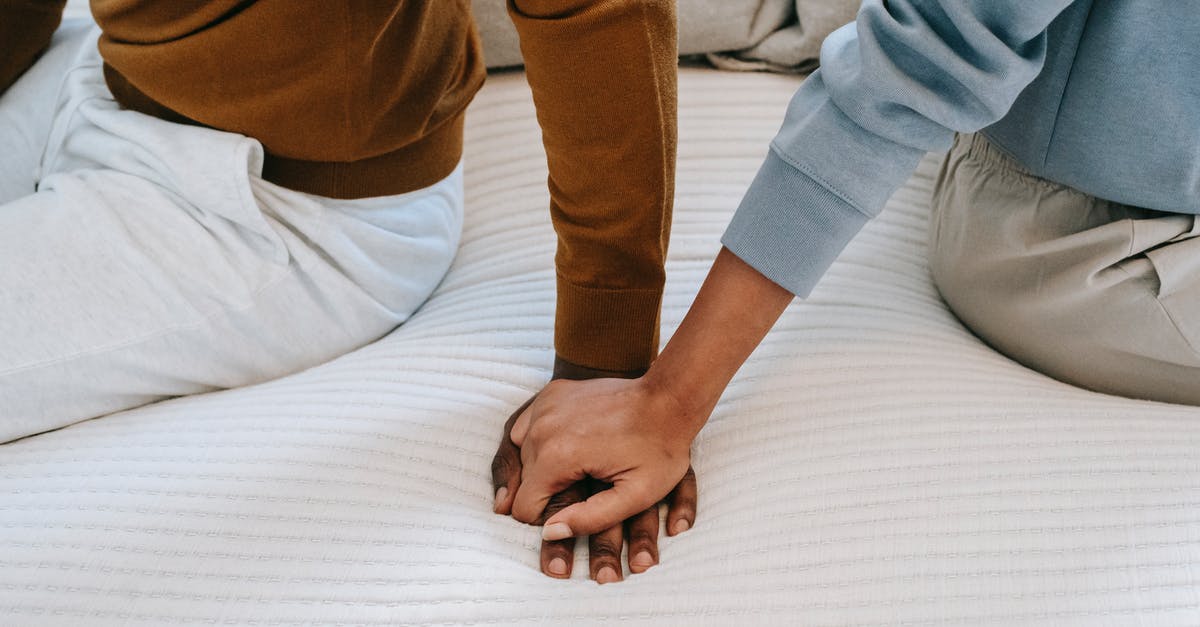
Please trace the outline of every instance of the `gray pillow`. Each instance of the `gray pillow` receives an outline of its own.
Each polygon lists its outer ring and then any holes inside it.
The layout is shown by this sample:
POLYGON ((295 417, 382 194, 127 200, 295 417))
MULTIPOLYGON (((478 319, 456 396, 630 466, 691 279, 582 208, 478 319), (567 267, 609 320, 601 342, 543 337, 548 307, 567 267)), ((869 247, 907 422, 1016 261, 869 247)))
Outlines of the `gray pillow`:
MULTIPOLYGON (((788 71, 806 71, 815 64, 821 42, 829 32, 854 19, 860 0, 678 0, 681 54, 721 53, 710 57, 716 64, 735 69, 770 69, 788 71)), ((508 17, 505 0, 472 0, 473 10, 484 41, 485 61, 489 67, 517 66, 522 63, 517 34, 508 17)))

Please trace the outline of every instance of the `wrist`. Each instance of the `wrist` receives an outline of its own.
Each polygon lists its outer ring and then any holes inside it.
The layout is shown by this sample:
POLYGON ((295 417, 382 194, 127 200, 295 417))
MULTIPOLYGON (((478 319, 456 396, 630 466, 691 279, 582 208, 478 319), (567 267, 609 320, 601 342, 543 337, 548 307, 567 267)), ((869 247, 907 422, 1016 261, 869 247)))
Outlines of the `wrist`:
POLYGON ((716 392, 706 391, 699 385, 684 385, 685 373, 656 362, 639 381, 648 394, 667 404, 671 408, 669 414, 674 422, 673 427, 688 434, 689 441, 697 435, 709 418, 721 394, 721 389, 719 385, 716 392))
POLYGON ((685 414, 701 421, 706 421, 729 382, 791 301, 794 296, 723 247, 687 315, 645 377, 651 387, 676 399, 685 414))
POLYGON ((573 363, 556 354, 553 368, 552 379, 585 380, 604 378, 636 379, 645 374, 646 369, 641 369, 622 371, 593 368, 573 363))

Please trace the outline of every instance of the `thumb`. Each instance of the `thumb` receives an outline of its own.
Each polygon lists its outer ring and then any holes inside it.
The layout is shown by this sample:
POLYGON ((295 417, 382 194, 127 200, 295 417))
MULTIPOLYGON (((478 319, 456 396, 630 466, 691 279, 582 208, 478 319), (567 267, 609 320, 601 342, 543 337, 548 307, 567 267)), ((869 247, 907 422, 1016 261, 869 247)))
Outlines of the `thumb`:
POLYGON ((655 497, 650 489, 641 482, 626 480, 615 483, 613 487, 596 493, 585 501, 569 506, 547 519, 543 532, 543 540, 557 540, 573 536, 586 536, 593 535, 620 524, 627 519, 655 505, 662 495, 655 497))

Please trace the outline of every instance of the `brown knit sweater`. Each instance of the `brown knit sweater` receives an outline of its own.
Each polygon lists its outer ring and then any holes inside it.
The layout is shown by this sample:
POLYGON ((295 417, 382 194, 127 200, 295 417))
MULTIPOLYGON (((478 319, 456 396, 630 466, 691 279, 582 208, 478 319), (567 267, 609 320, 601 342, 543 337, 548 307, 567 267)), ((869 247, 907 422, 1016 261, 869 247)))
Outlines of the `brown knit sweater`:
MULTIPOLYGON (((428 186, 448 175, 461 159, 464 110, 486 76, 468 0, 92 0, 92 11, 103 32, 100 44, 109 89, 123 106, 171 120, 245 134, 261 141, 267 154, 263 177, 289 188, 325 196, 349 198, 397 194, 428 186)), ((549 161, 551 213, 558 237, 558 289, 555 344, 559 359, 603 371, 643 370, 656 353, 658 321, 673 193, 675 153, 675 17, 673 0, 508 0, 509 12, 518 29, 549 161)), ((65 0, 0 0, 0 92, 18 78, 47 44, 60 19, 65 0)))

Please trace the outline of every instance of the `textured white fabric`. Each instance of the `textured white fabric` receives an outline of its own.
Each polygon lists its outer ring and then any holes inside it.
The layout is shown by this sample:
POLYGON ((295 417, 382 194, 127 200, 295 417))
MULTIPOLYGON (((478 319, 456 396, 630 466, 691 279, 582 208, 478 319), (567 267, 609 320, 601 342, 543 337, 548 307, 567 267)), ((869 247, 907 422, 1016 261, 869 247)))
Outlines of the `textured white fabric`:
MULTIPOLYGON (((694 530, 663 542, 661 566, 603 588, 583 579, 552 581, 537 572, 538 531, 490 513, 489 463, 505 416, 549 376, 554 281, 543 155, 524 78, 493 75, 468 114, 467 219, 462 248, 446 280, 426 306, 390 337, 322 367, 257 387, 161 403, 0 447, 0 623, 17 625, 600 624, 664 625, 1194 625, 1200 622, 1200 410, 1113 398, 1077 390, 1025 369, 987 349, 952 319, 930 284, 925 261, 927 202, 936 161, 933 156, 846 252, 808 301, 796 303, 736 378, 694 448, 700 483, 700 514, 694 530)), ((797 81, 779 76, 686 71, 681 75, 679 190, 664 316, 665 335, 676 327, 717 250, 717 238, 763 157, 797 81)))
MULTIPOLYGON (((714 61, 741 69, 811 70, 818 55, 821 42, 833 30, 854 19, 859 4, 859 0, 677 0, 679 52, 686 55, 739 50, 736 61, 729 55, 714 56, 714 61)), ((523 64, 518 34, 507 13, 503 0, 472 0, 471 9, 481 36, 485 61, 488 67, 511 67, 523 64)))
POLYGON ((327 199, 286 189, 261 179, 263 152, 259 142, 241 135, 164 121, 119 107, 106 87, 96 44, 100 29, 83 23, 60 30, 50 51, 0 99, 0 141, 11 142, 0 170, 0 443, 168 397, 259 383, 318 364, 382 337, 421 306, 448 270, 459 240, 463 209, 462 168, 430 187, 405 194, 357 200, 327 199))
POLYGON ((89 0, 68 0, 64 13, 64 19, 86 18, 90 18, 91 14, 89 4, 89 0))

